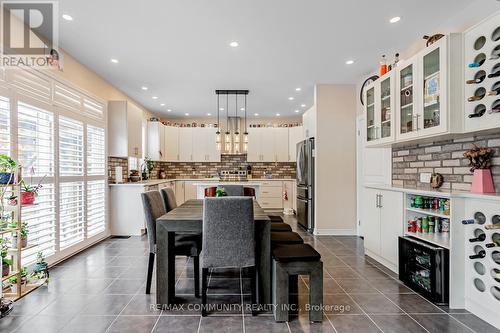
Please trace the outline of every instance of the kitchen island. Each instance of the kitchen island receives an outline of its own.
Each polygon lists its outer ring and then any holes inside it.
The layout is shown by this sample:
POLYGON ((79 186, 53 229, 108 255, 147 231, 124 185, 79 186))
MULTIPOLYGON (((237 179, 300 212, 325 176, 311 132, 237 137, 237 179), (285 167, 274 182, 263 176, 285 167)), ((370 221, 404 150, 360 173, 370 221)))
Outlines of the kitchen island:
POLYGON ((237 185, 252 188, 255 190, 255 195, 257 199, 260 197, 260 193, 261 183, 257 182, 244 182, 238 181, 234 182, 224 181, 213 181, 211 182, 198 182, 193 184, 196 188, 196 199, 203 199, 205 196, 204 192, 206 188, 215 187, 223 187, 229 185, 237 185))

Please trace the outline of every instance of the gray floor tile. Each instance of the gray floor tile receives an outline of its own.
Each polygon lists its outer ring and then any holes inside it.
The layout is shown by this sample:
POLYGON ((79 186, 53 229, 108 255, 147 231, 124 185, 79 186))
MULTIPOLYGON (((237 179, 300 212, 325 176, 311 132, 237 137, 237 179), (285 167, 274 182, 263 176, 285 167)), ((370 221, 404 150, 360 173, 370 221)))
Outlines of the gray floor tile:
POLYGON ((363 279, 335 279, 336 282, 343 288, 345 292, 349 294, 370 293, 380 293, 376 289, 369 284, 367 280, 363 279))
POLYGON ((65 326, 72 318, 72 316, 54 316, 40 315, 36 315, 22 324, 15 332, 18 333, 34 333, 32 332, 41 333, 52 333, 57 332, 65 326))
POLYGON ((324 295, 323 301, 324 309, 325 313, 330 314, 362 314, 363 312, 355 302, 348 295, 337 294, 339 295, 324 295))
POLYGON ((156 307, 156 295, 150 294, 148 295, 140 293, 140 294, 135 295, 125 308, 122 313, 122 315, 158 315, 162 312, 156 307))
POLYGON ((404 332, 409 333, 426 333, 427 331, 419 324, 407 315, 406 314, 396 315, 390 315, 386 314, 384 315, 370 315, 373 321, 381 328, 384 333, 400 333, 404 332))
POLYGON ((453 318, 447 314, 411 314, 411 316, 421 324, 425 328, 432 333, 469 333, 474 332, 462 324, 457 320, 453 318))
POLYGON ((331 277, 336 278, 343 279, 356 278, 361 278, 361 276, 355 271, 351 268, 347 267, 326 267, 325 269, 327 270, 331 277))
POLYGON ((99 294, 103 292, 115 279, 109 278, 105 278, 103 279, 87 279, 79 281, 73 288, 70 289, 65 293, 70 294, 99 294))
POLYGON ((91 300, 95 296, 85 295, 60 295, 40 312, 40 315, 59 316, 73 316, 79 313, 91 300))
POLYGON ((196 333, 198 330, 200 324, 201 316, 162 316, 158 321, 153 331, 153 332, 158 333, 177 333, 181 332, 186 333, 196 333))
POLYGON ((143 286, 145 280, 139 279, 116 279, 102 292, 105 294, 136 294, 139 290, 139 288, 143 286))
POLYGON ((243 316, 232 316, 228 317, 218 316, 209 316, 201 318, 199 333, 211 333, 215 332, 220 333, 224 333, 243 332, 243 316))
POLYGON ((414 293, 411 289, 407 287, 402 283, 396 280, 392 279, 369 279, 368 283, 384 294, 393 293, 414 293))
POLYGON ((373 322, 365 315, 328 315, 329 318, 337 332, 340 333, 354 332, 359 333, 370 333, 381 332, 373 322))
POLYGON ((90 301, 87 305, 81 312, 81 314, 88 315, 118 315, 132 299, 132 295, 111 295, 101 294, 103 295, 98 295, 90 301))
POLYGON ((114 320, 117 316, 95 316, 77 315, 66 325, 63 328, 60 332, 63 333, 90 333, 88 332, 97 333, 104 333, 114 320))
MULTIPOLYGON (((213 294, 224 294, 237 295, 241 294, 241 283, 239 278, 212 278, 208 281, 208 288, 207 293, 208 295, 213 294)), ((192 290, 194 290, 194 286, 193 288, 192 290)))
POLYGON ((291 333, 335 333, 335 331, 328 318, 328 317, 324 316, 323 322, 319 323, 310 323, 307 315, 294 318, 288 323, 291 333))
POLYGON ((386 296, 390 299, 404 311, 408 313, 443 313, 443 311, 436 306, 419 295, 415 294, 387 294, 386 296))
POLYGON ((158 320, 160 316, 118 316, 111 326, 109 328, 107 332, 112 333, 150 333, 158 320))
POLYGON ((358 305, 368 314, 390 313, 392 314, 397 313, 401 313, 402 311, 401 309, 383 295, 381 294, 353 294, 351 296, 358 305))
POLYGON ((0 320, 0 332, 4 333, 2 332, 8 333, 12 332, 24 323, 33 317, 33 316, 30 315, 18 316, 10 314, 9 316, 5 317, 0 320))
POLYGON ((451 314, 451 316, 455 318, 465 325, 473 330, 478 333, 499 333, 500 329, 496 328, 489 324, 485 322, 473 314, 451 314))
POLYGON ((276 322, 272 316, 259 316, 251 317, 245 316, 244 325, 245 323, 245 333, 259 333, 263 332, 284 333, 288 333, 289 331, 288 327, 286 323, 280 323, 276 322))

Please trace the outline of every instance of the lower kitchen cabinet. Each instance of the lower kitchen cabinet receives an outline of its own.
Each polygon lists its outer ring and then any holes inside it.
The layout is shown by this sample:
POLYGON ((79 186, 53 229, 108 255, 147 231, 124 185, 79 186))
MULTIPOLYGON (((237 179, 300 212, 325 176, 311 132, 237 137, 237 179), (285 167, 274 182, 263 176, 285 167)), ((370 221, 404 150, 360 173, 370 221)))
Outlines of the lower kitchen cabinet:
POLYGON ((398 261, 398 237, 403 235, 403 193, 399 192, 365 188, 363 195, 363 225, 365 253, 388 267, 397 273, 398 261))

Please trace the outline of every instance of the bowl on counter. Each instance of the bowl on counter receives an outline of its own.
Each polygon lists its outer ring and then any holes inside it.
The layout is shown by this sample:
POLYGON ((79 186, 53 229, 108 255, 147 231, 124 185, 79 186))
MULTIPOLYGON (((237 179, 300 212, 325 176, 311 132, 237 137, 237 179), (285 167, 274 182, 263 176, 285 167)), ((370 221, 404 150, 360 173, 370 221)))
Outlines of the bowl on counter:
POLYGON ((137 182, 141 180, 141 177, 139 176, 135 176, 131 175, 130 177, 130 181, 133 182, 137 182))

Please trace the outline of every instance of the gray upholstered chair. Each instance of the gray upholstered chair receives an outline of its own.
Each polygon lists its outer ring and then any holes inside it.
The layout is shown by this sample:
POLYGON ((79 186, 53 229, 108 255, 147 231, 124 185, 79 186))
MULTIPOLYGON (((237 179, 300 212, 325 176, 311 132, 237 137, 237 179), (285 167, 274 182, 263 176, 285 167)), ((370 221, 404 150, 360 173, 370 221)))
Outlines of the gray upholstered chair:
POLYGON ((224 188, 226 192, 227 196, 244 196, 244 187, 241 185, 218 185, 218 188, 224 188))
MULTIPOLYGON (((149 257, 146 290, 146 294, 149 294, 150 292, 154 262, 156 251, 156 221, 160 216, 164 215, 166 211, 162 197, 159 191, 151 191, 141 194, 147 226, 147 230, 149 245, 149 257)), ((201 245, 199 241, 199 235, 176 235, 175 242, 175 255, 188 256, 193 258, 195 285, 195 296, 199 298, 199 256, 201 248, 201 245)))
POLYGON ((163 199, 164 204, 166 212, 169 212, 177 207, 177 204, 175 194, 172 188, 162 188, 160 192, 163 199))
MULTIPOLYGON (((204 198, 203 219, 202 246, 203 250, 201 254, 202 278, 202 316, 206 316, 207 288, 207 277, 209 269, 220 268, 239 268, 248 267, 251 275, 251 282, 252 304, 256 305, 256 268, 254 218, 253 207, 253 198, 249 197, 222 197, 218 198, 204 198)), ((256 313, 252 311, 253 316, 256 313)))

